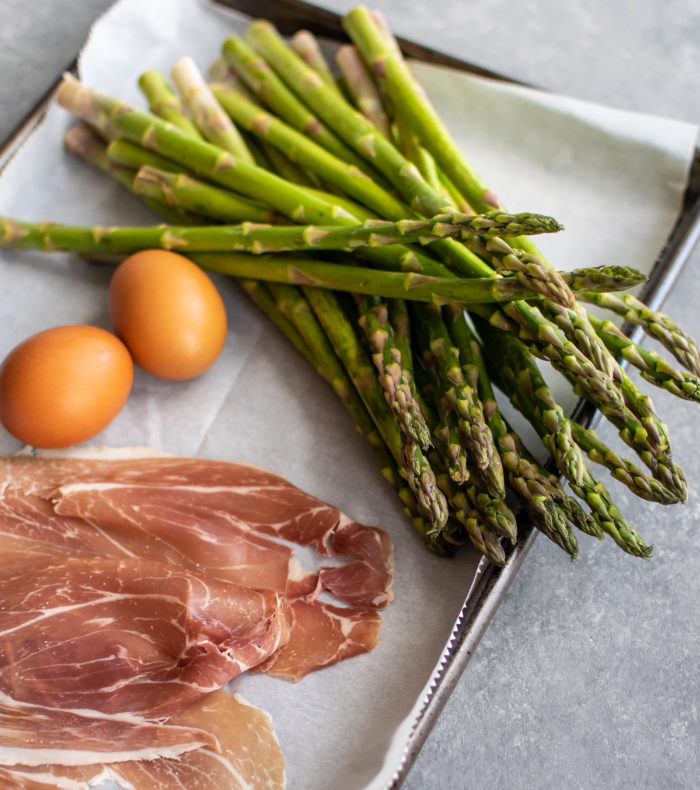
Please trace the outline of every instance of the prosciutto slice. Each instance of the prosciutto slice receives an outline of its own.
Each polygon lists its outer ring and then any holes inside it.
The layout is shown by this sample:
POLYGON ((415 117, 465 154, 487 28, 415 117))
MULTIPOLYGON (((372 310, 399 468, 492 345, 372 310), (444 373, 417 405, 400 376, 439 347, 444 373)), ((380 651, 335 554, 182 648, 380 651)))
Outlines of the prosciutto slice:
POLYGON ((375 647, 381 622, 378 612, 392 599, 393 557, 391 542, 382 530, 361 525, 273 473, 241 464, 150 455, 128 450, 119 457, 0 457, 0 602, 0 786, 83 788, 100 778, 116 778, 133 788, 279 787, 283 781, 281 757, 264 714, 215 691, 246 670, 263 671, 297 680, 314 670, 375 647), (295 556, 295 545, 311 547, 321 559, 314 570, 303 570, 295 556), (249 763, 258 746, 268 750, 268 768, 249 763), (233 708, 242 725, 231 722, 233 708))
POLYGON ((393 577, 393 557, 390 539, 382 530, 357 524, 335 509, 304 492, 279 476, 248 465, 198 459, 186 459, 163 456, 125 460, 14 457, 6 459, 1 474, 11 491, 19 487, 23 493, 52 501, 56 515, 87 519, 122 535, 146 534, 178 562, 199 562, 218 577, 297 595, 327 588, 348 605, 381 608, 390 603, 393 577), (359 558, 353 562, 326 569, 316 577, 290 569, 291 550, 277 541, 260 541, 262 535, 313 548, 323 557, 351 554, 359 558), (256 560, 254 547, 269 554, 256 560))
POLYGON ((154 720, 171 717, 205 694, 218 688, 275 653, 288 640, 288 629, 280 598, 274 593, 198 578, 169 564, 139 559, 61 559, 21 567, 19 574, 6 570, 0 581, 0 690, 17 701, 61 708, 88 709, 105 713, 128 713, 154 720))
POLYGON ((260 671, 298 681, 312 671, 371 649, 377 644, 381 622, 379 615, 374 610, 335 606, 325 603, 309 603, 303 600, 296 600, 290 605, 294 626, 291 630, 291 637, 286 645, 255 669, 260 671))
POLYGON ((123 786, 144 790, 279 790, 284 787, 285 771, 284 760, 269 717, 239 696, 217 691, 205 697, 171 720, 168 726, 197 732, 206 745, 176 758, 167 757, 156 760, 126 762, 115 764, 96 764, 73 768, 50 765, 32 767, 0 768, 0 786, 19 790, 44 790, 49 787, 70 790, 86 790, 106 779, 113 779, 123 786))
POLYGON ((22 765, 33 766, 49 762, 64 765, 83 765, 106 759, 111 761, 153 759, 163 756, 175 757, 199 747, 216 745, 210 735, 198 728, 150 722, 129 714, 110 715, 82 709, 62 709, 18 702, 5 694, 0 694, 0 766, 22 765))

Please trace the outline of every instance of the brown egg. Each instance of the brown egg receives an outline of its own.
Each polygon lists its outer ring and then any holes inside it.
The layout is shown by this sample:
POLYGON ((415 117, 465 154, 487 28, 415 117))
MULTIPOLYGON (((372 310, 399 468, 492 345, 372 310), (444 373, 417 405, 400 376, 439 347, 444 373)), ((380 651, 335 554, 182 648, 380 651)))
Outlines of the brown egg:
POLYGON ((189 259, 175 253, 161 250, 146 250, 131 255, 122 262, 113 275, 109 290, 109 311, 114 328, 129 349, 136 363, 149 373, 165 379, 180 380, 195 377, 207 370, 220 355, 226 339, 227 323, 223 301, 209 277, 189 259))
POLYGON ((7 356, 0 367, 0 421, 13 436, 30 445, 42 448, 62 448, 87 440, 105 428, 117 416, 127 399, 133 382, 133 364, 127 348, 115 335, 96 327, 83 325, 69 325, 49 329, 32 336, 15 347, 7 356))

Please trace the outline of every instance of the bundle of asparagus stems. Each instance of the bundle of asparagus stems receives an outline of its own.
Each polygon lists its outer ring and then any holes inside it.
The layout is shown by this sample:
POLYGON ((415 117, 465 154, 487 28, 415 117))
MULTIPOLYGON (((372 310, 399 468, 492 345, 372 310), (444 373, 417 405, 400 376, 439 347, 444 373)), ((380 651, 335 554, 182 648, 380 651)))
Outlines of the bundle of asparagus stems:
POLYGON ((693 340, 669 319, 624 292, 645 278, 633 269, 615 266, 561 273, 546 262, 529 237, 561 229, 554 219, 531 214, 509 215, 462 154, 414 78, 382 17, 360 6, 343 19, 352 43, 339 48, 337 61, 342 77, 335 79, 312 34, 301 30, 287 44, 268 21, 254 21, 244 38, 228 38, 207 82, 188 57, 171 71, 181 99, 160 72, 146 72, 138 81, 151 111, 141 111, 66 76, 57 100, 86 123, 69 130, 65 143, 70 150, 109 174, 162 215, 168 225, 138 228, 80 228, 0 219, 0 244, 22 248, 72 251, 107 258, 159 246, 186 254, 205 269, 231 275, 335 390, 375 452, 383 474, 395 487, 410 518, 431 551, 448 553, 468 539, 496 564, 505 562, 504 542, 516 540, 515 508, 523 507, 533 524, 574 558, 577 554, 577 530, 602 539, 606 533, 627 553, 646 558, 652 550, 625 519, 587 462, 599 463, 641 498, 668 504, 685 501, 686 484, 650 398, 639 391, 620 364, 620 359, 639 369, 646 380, 685 399, 700 400, 700 356, 693 340), (613 423, 642 466, 621 456, 564 413, 541 374, 536 359, 546 360, 613 423), (499 411, 493 386, 500 388, 536 431, 574 495, 539 463, 499 411), (581 303, 592 303, 641 327, 679 361, 682 370, 633 342, 610 321, 590 316, 581 303))

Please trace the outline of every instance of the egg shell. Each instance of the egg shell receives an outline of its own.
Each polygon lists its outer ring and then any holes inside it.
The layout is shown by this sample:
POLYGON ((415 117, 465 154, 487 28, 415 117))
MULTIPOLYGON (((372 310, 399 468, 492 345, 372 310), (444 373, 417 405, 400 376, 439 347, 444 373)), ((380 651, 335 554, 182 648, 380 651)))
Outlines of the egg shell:
POLYGON ((88 440, 105 428, 117 415, 128 398, 133 380, 133 362, 125 345, 113 334, 97 327, 82 325, 68 325, 48 329, 26 339, 9 353, 0 367, 0 421, 11 434, 24 443, 41 448, 63 448, 88 440))
POLYGON ((197 266, 184 256, 164 250, 144 250, 128 257, 117 268, 110 282, 109 295, 109 311, 114 329, 128 347, 136 363, 149 373, 162 378, 174 380, 190 379, 206 371, 218 358, 224 346, 227 332, 227 320, 223 300, 209 277, 197 266))

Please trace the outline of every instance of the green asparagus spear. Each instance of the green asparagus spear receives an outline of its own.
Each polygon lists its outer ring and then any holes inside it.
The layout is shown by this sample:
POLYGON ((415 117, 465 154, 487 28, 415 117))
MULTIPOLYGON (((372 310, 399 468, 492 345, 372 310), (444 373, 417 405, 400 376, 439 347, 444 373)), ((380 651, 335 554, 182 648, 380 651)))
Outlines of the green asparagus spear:
POLYGON ((337 86, 328 64, 322 52, 316 37, 308 30, 299 30, 294 34, 290 40, 290 46, 302 59, 311 68, 319 75, 326 85, 337 92, 342 95, 337 86))
POLYGON ((26 249, 48 247, 79 252, 132 252, 145 248, 177 249, 182 252, 221 252, 246 251, 258 254, 287 251, 342 250, 351 252, 361 247, 382 247, 402 242, 429 242, 453 233, 475 232, 471 228, 484 226, 491 233, 506 233, 509 226, 518 223, 521 216, 529 223, 533 215, 498 215, 493 217, 452 214, 428 220, 403 220, 397 223, 369 220, 360 225, 340 226, 286 226, 243 222, 238 225, 169 227, 166 231, 160 226, 94 228, 43 223, 22 223, 0 217, 0 223, 7 227, 6 234, 19 237, 17 245, 26 249))
MULTIPOLYGON (((249 89, 266 105, 291 126, 313 140, 344 161, 359 167, 363 166, 362 160, 344 144, 301 102, 286 88, 284 84, 263 59, 238 37, 230 37, 224 42, 222 50, 225 59, 229 65, 243 80, 249 89)), ((328 91, 341 101, 336 89, 328 87, 328 91)), ((317 80, 322 81, 315 71, 307 67, 317 80)))
MULTIPOLYGON (((455 488, 448 474, 441 470, 436 475, 438 485, 450 504, 451 513, 456 520, 464 526, 473 545, 494 563, 499 566, 504 566, 506 557, 505 552, 501 544, 501 536, 494 533, 484 520, 483 516, 467 497, 463 491, 455 488)), ((439 470, 438 461, 434 459, 433 463, 439 470)))
POLYGON ((343 315, 333 294, 319 289, 304 288, 304 292, 314 312, 349 374, 365 405, 375 421, 378 429, 394 457, 399 463, 402 475, 416 495, 420 512, 430 521, 429 535, 438 535, 445 525, 448 514, 447 502, 437 487, 433 471, 416 442, 406 441, 397 446, 397 439, 400 435, 384 397, 382 389, 350 322, 343 315))
MULTIPOLYGON (((622 439, 636 450, 644 462, 664 485, 684 500, 687 495, 687 488, 682 471, 673 461, 670 454, 670 444, 665 426, 660 420, 649 397, 641 394, 634 384, 612 356, 600 337, 596 333, 595 340, 611 361, 611 378, 616 384, 622 399, 622 408, 606 411, 607 405, 602 405, 601 409, 618 428, 622 439)), ((603 369, 602 354, 598 356, 599 346, 587 345, 590 338, 588 327, 592 327, 590 319, 580 305, 571 310, 559 305, 548 304, 547 308, 569 339, 593 361, 599 371, 603 369)))
POLYGON ((124 102, 110 97, 84 85, 74 78, 67 75, 59 87, 57 97, 59 104, 88 122, 107 135, 121 136, 146 147, 246 196, 276 209, 294 221, 307 222, 330 222, 344 218, 352 222, 343 209, 312 197, 308 193, 263 169, 238 160, 230 153, 208 143, 195 140, 155 116, 139 111, 124 102))
POLYGON ((451 480, 458 486, 465 484, 470 477, 469 462, 465 448, 458 432, 458 421, 456 411, 447 413, 437 388, 437 383, 433 377, 429 376, 424 365, 418 364, 416 371, 416 378, 413 392, 425 415, 433 438, 433 444, 442 458, 442 465, 446 470, 451 480))
POLYGON ((381 97, 371 76, 367 71, 365 66, 356 49, 350 45, 341 46, 336 55, 336 60, 345 78, 350 92, 358 109, 387 139, 391 140, 391 130, 390 119, 385 111, 381 97))
POLYGON ((398 50, 365 7, 357 7, 343 18, 343 24, 351 39, 360 52, 371 72, 385 90, 398 111, 404 115, 422 142, 431 152, 442 169, 472 206, 480 210, 500 207, 496 197, 479 178, 456 144, 409 71, 398 50))
POLYGON ((195 139, 203 139, 197 127, 187 114, 181 101, 169 86, 165 76, 157 70, 149 70, 140 76, 138 82, 139 87, 144 94, 149 104, 149 108, 153 114, 173 124, 189 136, 195 139))
POLYGON ((220 106, 193 60, 188 56, 178 61, 172 69, 172 77, 192 115, 196 125, 203 137, 219 147, 232 153, 239 160, 254 165, 254 160, 244 140, 226 112, 220 106))
POLYGON ((582 295, 582 299, 597 305, 623 317, 627 321, 643 328, 644 332, 661 343, 692 374, 700 377, 700 353, 694 340, 666 315, 650 309, 635 297, 628 294, 621 296, 604 293, 588 293, 582 295))
POLYGON ((493 444, 493 437, 484 417, 482 405, 474 388, 465 378, 459 359, 457 349, 453 347, 444 325, 438 308, 424 306, 414 312, 428 347, 430 364, 441 386, 441 398, 446 412, 455 411, 458 416, 459 431, 472 465, 486 475, 488 488, 496 496, 504 496, 502 471, 498 457, 493 444))
POLYGON ((133 186, 135 194, 160 201, 181 210, 192 211, 218 221, 230 223, 245 221, 266 223, 279 222, 283 219, 272 210, 237 195, 231 191, 222 189, 193 178, 183 173, 175 173, 144 165, 134 177, 133 186))
POLYGON ((378 371, 380 382, 384 388, 386 399, 401 431, 416 442, 423 450, 427 450, 431 444, 429 431, 423 414, 413 395, 409 382, 409 376, 403 368, 401 353, 394 341, 394 334, 389 320, 387 304, 376 297, 365 296, 358 299, 360 319, 359 323, 366 335, 372 352, 372 359, 378 371))
POLYGON ((526 389, 532 400, 532 408, 540 424, 547 429, 543 432, 543 442, 553 457, 560 472, 573 484, 580 485, 585 476, 587 468, 585 458, 574 439, 568 420, 535 366, 529 365, 529 358, 524 347, 510 335, 494 328, 477 318, 477 330, 490 351, 489 357, 497 358, 500 365, 512 360, 509 369, 517 380, 517 387, 526 389))
POLYGON ((659 355, 635 343, 628 337, 611 321, 603 321, 592 315, 590 319, 598 334, 612 352, 617 356, 633 365, 646 380, 657 386, 665 389, 678 397, 688 400, 700 402, 700 381, 696 376, 684 371, 678 371, 659 355))

